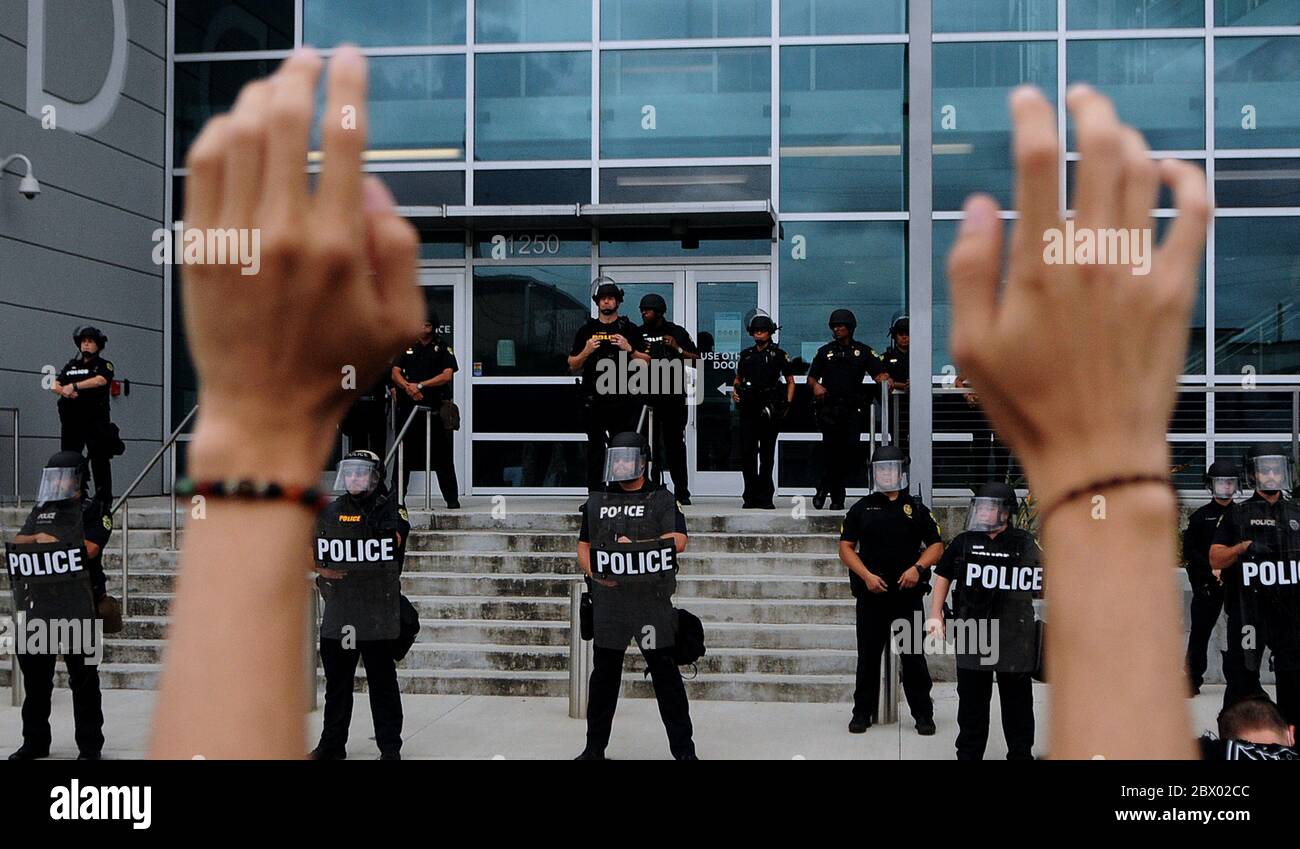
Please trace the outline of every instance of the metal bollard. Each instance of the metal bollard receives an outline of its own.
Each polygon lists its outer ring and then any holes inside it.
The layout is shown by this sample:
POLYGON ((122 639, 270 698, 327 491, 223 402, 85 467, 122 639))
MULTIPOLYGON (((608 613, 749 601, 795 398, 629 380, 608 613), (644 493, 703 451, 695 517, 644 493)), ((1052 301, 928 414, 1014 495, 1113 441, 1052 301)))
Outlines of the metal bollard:
POLYGON ((309 574, 309 593, 307 627, 305 647, 305 666, 309 711, 314 711, 318 709, 318 692, 319 680, 317 650, 319 605, 319 599, 314 580, 314 575, 309 574))
POLYGON ((17 635, 15 634, 15 643, 11 652, 10 666, 11 700, 12 707, 20 707, 24 704, 25 693, 23 676, 19 660, 17 641, 17 635))
POLYGON ((898 722, 898 705, 899 659, 897 638, 892 634, 885 648, 876 717, 877 724, 892 724, 898 722))
POLYGON ((574 580, 570 588, 570 624, 569 681, 569 717, 576 719, 585 719, 587 714, 592 657, 591 641, 582 640, 580 622, 581 600, 584 588, 584 581, 574 580))
POLYGON ((427 408, 424 415, 425 425, 425 445, 424 500, 424 510, 428 512, 431 508, 431 473, 432 413, 427 408))

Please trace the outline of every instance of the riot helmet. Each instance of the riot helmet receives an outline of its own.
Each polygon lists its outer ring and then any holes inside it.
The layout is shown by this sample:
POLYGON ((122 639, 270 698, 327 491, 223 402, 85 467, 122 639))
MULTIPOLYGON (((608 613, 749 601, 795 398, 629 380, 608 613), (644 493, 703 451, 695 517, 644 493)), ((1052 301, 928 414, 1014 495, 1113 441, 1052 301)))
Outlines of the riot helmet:
POLYGON ((910 335, 910 325, 909 318, 905 313, 894 318, 889 329, 889 337, 896 342, 899 336, 904 335, 910 335))
POLYGON ((625 293, 611 277, 603 275, 592 280, 591 293, 592 301, 598 305, 603 298, 614 297, 617 303, 621 305, 624 299, 625 293))
POLYGON ((81 497, 83 490, 83 484, 85 476, 86 460, 79 452, 69 451, 60 451, 51 456, 43 468, 37 496, 37 504, 41 505, 81 497))
POLYGON ((876 449, 871 459, 871 481, 873 492, 905 492, 908 487, 908 457, 896 446, 883 446, 876 449))
POLYGON ((1276 444, 1265 444, 1251 447, 1247 454, 1246 470, 1248 482, 1255 491, 1268 493, 1282 491, 1290 491, 1292 487, 1291 462, 1286 450, 1283 446, 1276 444))
POLYGON ((606 451, 603 479, 606 483, 633 481, 642 476, 645 472, 649 450, 648 442, 644 436, 637 431, 622 432, 613 437, 606 451))
POLYGON ((857 324, 856 318, 853 312, 847 309, 840 308, 833 311, 830 315, 828 322, 828 326, 832 329, 837 325, 845 325, 851 334, 856 330, 857 324))
POLYGON ((1229 461, 1223 460, 1217 460, 1208 467, 1204 480, 1206 487, 1215 499, 1231 499, 1238 493, 1240 486, 1240 475, 1237 467, 1229 461))
POLYGON ((74 344, 79 350, 82 343, 85 339, 90 339, 96 343, 99 351, 103 351, 107 342, 107 336, 94 326, 82 326, 75 330, 73 336, 74 344))
POLYGON ((374 492, 380 485, 383 478, 383 462, 376 453, 366 450, 350 451, 339 464, 333 488, 336 493, 343 493, 357 497, 365 497, 374 492))
POLYGON ((997 482, 990 482, 981 486, 972 497, 968 511, 966 530, 986 533, 999 530, 1013 524, 1017 505, 1017 499, 1014 489, 1005 483, 997 482))
POLYGON ((765 310, 759 309, 754 309, 747 314, 745 324, 746 330, 751 336, 757 331, 765 331, 769 333, 773 333, 779 328, 771 317, 765 310))
POLYGON ((665 299, 659 294, 651 293, 643 296, 638 307, 641 312, 654 311, 657 318, 662 318, 666 316, 667 310, 667 305, 665 299))

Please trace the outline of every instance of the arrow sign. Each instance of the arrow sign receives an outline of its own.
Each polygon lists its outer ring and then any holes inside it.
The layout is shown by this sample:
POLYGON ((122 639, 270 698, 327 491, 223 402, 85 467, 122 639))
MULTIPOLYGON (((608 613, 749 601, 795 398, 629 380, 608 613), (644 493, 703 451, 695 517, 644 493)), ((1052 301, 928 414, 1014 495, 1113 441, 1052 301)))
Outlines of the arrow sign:
POLYGON ((721 394, 729 396, 731 393, 732 388, 731 385, 724 382, 724 383, 719 386, 718 390, 721 394))

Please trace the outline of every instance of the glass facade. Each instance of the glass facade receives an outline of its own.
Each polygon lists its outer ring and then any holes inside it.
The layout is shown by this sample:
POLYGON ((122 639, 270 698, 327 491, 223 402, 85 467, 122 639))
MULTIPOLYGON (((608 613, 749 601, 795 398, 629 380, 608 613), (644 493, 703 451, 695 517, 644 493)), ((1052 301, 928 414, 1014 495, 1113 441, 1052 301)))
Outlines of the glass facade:
MULTIPOLYGON (((1121 116, 1144 132, 1156 155, 1175 155, 1206 167, 1217 196, 1178 408, 1169 433, 1179 481, 1196 490, 1205 459, 1265 437, 1289 439, 1289 399, 1269 389, 1300 381, 1300 34, 1300 0, 932 0, 931 27, 910 26, 907 0, 399 0, 377 4, 349 0, 177 0, 174 31, 173 218, 180 218, 185 154, 206 119, 229 108, 243 83, 270 73, 297 44, 358 43, 371 57, 371 145, 366 166, 385 181, 421 231, 423 271, 461 354, 457 391, 466 424, 456 438, 462 480, 477 493, 513 488, 572 491, 581 484, 585 446, 574 384, 563 363, 576 328, 591 314, 590 280, 605 271, 623 279, 631 318, 642 294, 663 294, 673 318, 715 347, 701 379, 720 382, 739 303, 767 305, 802 376, 816 348, 828 340, 827 315, 840 306, 856 312, 859 339, 881 350, 892 318, 906 313, 931 341, 934 429, 927 460, 936 494, 956 494, 990 474, 1017 478, 1015 461, 1000 450, 978 411, 944 388, 953 378, 945 262, 966 196, 983 190, 1009 211, 1013 205, 1008 94, 1021 83, 1039 86, 1055 103, 1072 82, 1088 82, 1114 98, 1121 116), (910 207, 911 166, 928 161, 929 207, 910 207), (928 285, 931 307, 914 313, 909 295, 928 285), (929 155, 914 130, 923 114, 929 119, 929 155)), ((700 407, 689 429, 692 470, 714 474, 723 493, 732 467, 731 408, 721 395, 700 407)), ((793 412, 779 447, 778 485, 791 494, 812 485, 817 434, 806 404, 793 412)), ((186 412, 196 393, 173 297, 171 422, 186 412)), ((1077 176, 1073 122, 1068 119, 1061 178, 1070 196, 1077 176)), ((1172 221, 1171 198, 1161 193, 1156 236, 1172 221)))

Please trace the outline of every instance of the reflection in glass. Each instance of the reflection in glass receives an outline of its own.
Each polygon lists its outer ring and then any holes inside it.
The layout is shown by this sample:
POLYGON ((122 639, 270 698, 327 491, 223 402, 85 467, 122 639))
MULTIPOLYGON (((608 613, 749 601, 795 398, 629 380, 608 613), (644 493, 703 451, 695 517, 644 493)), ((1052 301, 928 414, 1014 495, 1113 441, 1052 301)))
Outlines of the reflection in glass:
POLYGON ((1215 41, 1215 114, 1216 148, 1275 148, 1300 146, 1300 99, 1296 95, 1300 88, 1300 37, 1248 38, 1223 38, 1215 41))
POLYGON ((1221 208, 1246 207, 1300 207, 1300 160, 1292 159, 1218 159, 1215 166, 1215 206, 1221 208))
POLYGON ((600 199, 602 203, 676 203, 722 201, 764 200, 770 197, 770 168, 763 166, 701 166, 668 168, 602 168, 600 174, 600 199))
POLYGON ((1216 219, 1216 329, 1216 371, 1224 375, 1239 375, 1251 370, 1257 374, 1300 374, 1300 218, 1221 218, 1216 219))
POLYGON ((477 160, 525 160, 589 159, 591 152, 591 57, 585 52, 480 54, 476 58, 475 155, 477 160))
POLYGON ((591 184, 590 171, 585 169, 542 169, 525 171, 488 169, 475 172, 475 203, 479 205, 516 205, 589 203, 591 199, 591 184))
POLYGON ((189 148, 209 118, 228 111, 232 107, 239 92, 247 82, 267 76, 275 71, 281 60, 270 60, 199 62, 176 62, 174 67, 174 162, 179 166, 183 164, 189 148))
POLYGON ((354 0, 303 0, 304 43, 323 48, 330 48, 342 43, 353 43, 363 46, 390 46, 464 44, 466 35, 466 0, 386 0, 382 3, 359 3, 354 0))
POLYGON ((1215 24, 1219 26, 1253 27, 1258 26, 1287 26, 1300 24, 1300 0, 1215 0, 1215 24))
POLYGON ((609 40, 763 37, 770 34, 770 0, 601 0, 601 39, 609 40))
POLYGON ((893 221, 853 222, 786 222, 784 226, 785 235, 780 247, 780 278, 779 343, 788 351, 800 374, 805 372, 817 348, 831 340, 827 321, 832 310, 843 307, 854 311, 858 326, 855 337, 880 352, 888 345, 888 327, 893 316, 906 307, 905 223, 893 221))
POLYGON ((287 49, 293 47, 294 31, 294 0, 264 0, 256 4, 244 3, 237 0, 188 0, 175 4, 175 49, 177 53, 241 51, 287 49))
POLYGON ((903 210, 903 153, 904 45, 786 47, 781 49, 781 205, 783 211, 889 211, 903 210))
POLYGON ((765 48, 610 51, 601 53, 601 158, 696 157, 719 156, 767 156, 770 152, 771 53, 765 48))
POLYGON ((475 439, 474 443, 473 464, 473 486, 498 490, 505 487, 584 487, 586 442, 511 441, 507 442, 475 439))
POLYGON ((935 32, 1009 32, 1052 31, 1056 29, 1057 0, 933 0, 933 26, 935 32))
POLYGON ((1057 51, 1055 42, 1011 42, 1003 43, 935 43, 933 54, 934 93, 933 98, 933 203, 936 210, 959 210, 969 194, 978 191, 990 193, 1006 209, 1012 202, 1011 125, 1008 98, 1012 89, 1023 83, 1037 85, 1052 103, 1056 103, 1057 51))
MULTIPOLYGON (((860 0, 782 0, 780 22, 781 36, 803 36, 901 33, 906 31, 906 0, 871 0, 867 3, 860 0)), ((936 9, 935 20, 940 20, 936 9)))
POLYGON ((531 43, 573 41, 591 41, 591 0, 475 0, 476 42, 481 43, 531 43))
POLYGON ((1111 0, 1072 0, 1068 3, 1067 27, 1071 29, 1107 29, 1204 27, 1205 0, 1127 0, 1119 4, 1111 0))
POLYGON ((515 375, 538 376, 568 375, 566 358, 576 332, 591 314, 589 265, 577 266, 477 266, 474 270, 473 293, 473 368, 483 376, 515 375))
MULTIPOLYGON (((1073 41, 1067 47, 1068 82, 1089 82, 1114 100, 1120 119, 1142 131, 1152 150, 1193 150, 1203 148, 1205 143, 1204 44, 1202 39, 1125 39, 1073 41)), ((1073 118, 1069 122, 1070 150, 1076 150, 1073 118)))

